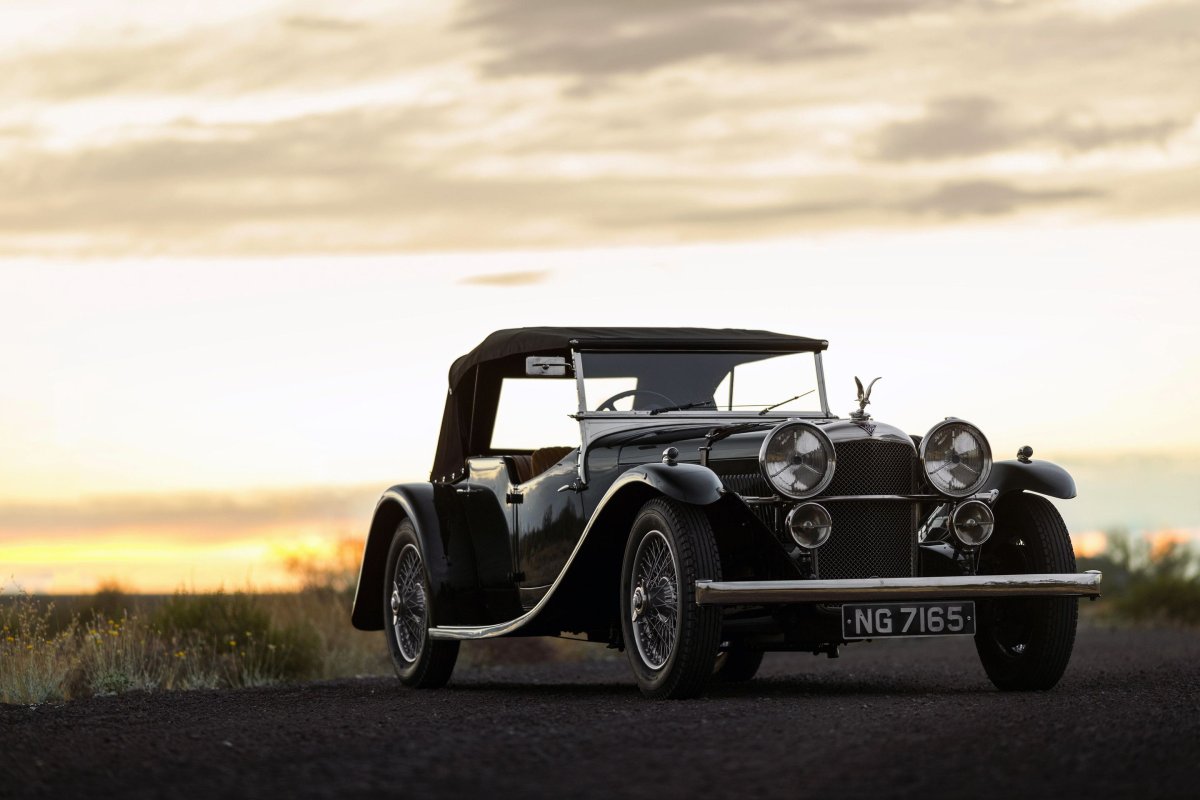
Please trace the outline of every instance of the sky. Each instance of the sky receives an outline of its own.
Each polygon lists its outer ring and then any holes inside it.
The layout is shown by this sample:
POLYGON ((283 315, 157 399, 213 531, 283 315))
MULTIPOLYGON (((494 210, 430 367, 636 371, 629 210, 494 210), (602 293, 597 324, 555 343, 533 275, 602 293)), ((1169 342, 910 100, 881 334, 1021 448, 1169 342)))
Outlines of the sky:
POLYGON ((286 556, 332 553, 338 537, 362 536, 381 488, 428 475, 450 362, 495 328, 550 324, 665 324, 763 328, 829 339, 827 370, 834 412, 853 408, 853 376, 884 376, 873 395, 874 415, 919 434, 948 414, 980 424, 1000 456, 1024 444, 1077 470, 1082 497, 1060 505, 1073 529, 1200 530, 1200 501, 1185 489, 1200 472, 1200 354, 1200 278, 1200 4, 1168 2, 881 0, 737 2, 282 3, 0 2, 0 310, 0 582, 43 591, 83 591, 111 578, 137 588, 287 585, 286 556))

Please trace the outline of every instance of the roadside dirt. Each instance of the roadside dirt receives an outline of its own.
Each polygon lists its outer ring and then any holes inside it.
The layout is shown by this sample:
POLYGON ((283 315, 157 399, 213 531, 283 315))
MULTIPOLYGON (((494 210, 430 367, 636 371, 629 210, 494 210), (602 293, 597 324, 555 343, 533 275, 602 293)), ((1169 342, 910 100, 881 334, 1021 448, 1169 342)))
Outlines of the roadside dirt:
POLYGON ((640 698, 623 660, 463 668, 445 690, 415 693, 379 677, 264 689, 119 696, 36 707, 0 706, 0 797, 349 797, 391 795, 457 797, 939 797, 1037 798, 1044 797, 1195 797, 1200 790, 1200 633, 1090 629, 1081 631, 1071 668, 1059 688, 1044 694, 1001 694, 986 681, 969 640, 910 640, 851 646, 836 660, 793 654, 769 655, 759 679, 737 688, 715 688, 701 701, 654 703, 640 698))

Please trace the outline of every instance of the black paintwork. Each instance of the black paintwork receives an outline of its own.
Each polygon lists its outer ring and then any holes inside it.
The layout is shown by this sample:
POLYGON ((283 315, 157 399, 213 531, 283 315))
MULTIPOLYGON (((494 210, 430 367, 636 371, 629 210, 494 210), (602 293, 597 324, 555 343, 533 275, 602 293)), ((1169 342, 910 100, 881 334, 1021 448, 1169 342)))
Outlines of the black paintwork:
MULTIPOLYGON (((404 516, 413 520, 425 551, 437 625, 482 625, 508 622, 537 606, 561 575, 561 582, 535 621, 518 632, 526 635, 575 631, 605 636, 616 599, 615 581, 625 538, 640 505, 656 495, 707 508, 713 519, 726 579, 798 578, 812 575, 807 555, 783 541, 734 493, 724 491, 722 480, 712 469, 697 463, 711 425, 669 424, 653 430, 613 435, 596 443, 588 454, 588 485, 578 489, 575 450, 541 475, 519 485, 511 457, 492 456, 469 459, 467 477, 454 484, 409 484, 390 488, 379 503, 367 543, 352 619, 356 628, 382 628, 383 561, 394 529, 404 516), (679 449, 676 465, 662 463, 662 452, 669 445, 679 449), (577 546, 581 549, 570 569, 563 572, 577 546)), ((1050 462, 996 462, 986 488, 1001 492, 1031 491, 1064 498, 1075 496, 1074 482, 1066 471, 1050 462)), ((766 431, 742 432, 713 443, 709 466, 736 472, 756 470, 758 451, 766 431)), ((961 574, 974 555, 965 556, 952 542, 920 547, 920 574, 961 574)), ((777 614, 753 624, 792 633, 829 623, 818 612, 789 610, 783 623, 777 614)), ((834 429, 850 430, 846 423, 833 423, 834 429)))
MULTIPOLYGON (((726 428, 704 419, 656 418, 636 429, 617 432, 590 442, 581 483, 577 449, 539 474, 520 483, 516 455, 476 449, 479 455, 454 462, 454 447, 439 448, 445 475, 435 482, 394 486, 383 493, 366 544, 352 616, 354 626, 367 631, 384 627, 385 557, 396 527, 404 517, 413 521, 424 552, 436 626, 486 626, 521 621, 504 635, 555 635, 567 631, 619 644, 618 587, 621 559, 637 511, 650 499, 663 496, 704 509, 712 524, 725 580, 803 579, 817 576, 820 563, 793 543, 782 528, 790 503, 748 505, 744 496, 773 494, 759 474, 759 447, 780 418, 744 421, 726 428), (677 450, 672 463, 663 463, 667 447, 677 450)), ((766 649, 814 649, 840 640, 837 610, 811 604, 764 608, 730 608, 725 611, 725 637, 766 649)), ((473 449, 490 436, 490 423, 477 407, 494 408, 501 372, 522 369, 521 354, 506 346, 462 375, 471 382, 450 395, 441 438, 473 449)), ((1036 492, 1060 498, 1075 497, 1075 483, 1064 469, 1048 462, 997 461, 984 490, 1036 492)), ((911 492, 933 494, 917 463, 916 446, 920 440, 884 423, 823 419, 817 421, 836 446, 877 448, 867 441, 901 443, 912 459, 911 492)), ((974 572, 980 553, 944 534, 914 547, 914 575, 951 575, 974 572)), ((835 470, 834 479, 821 495, 900 494, 881 471, 864 470, 835 470)), ((938 517, 935 511, 950 499, 873 501, 911 503, 914 523, 938 517)), ((839 510, 860 500, 831 501, 836 535, 839 510)), ((883 551, 875 538, 867 538, 872 554, 883 551)), ((899 471, 902 484, 907 473, 901 453, 899 471)))
POLYGON ((1074 498, 1077 492, 1075 483, 1071 475, 1063 468, 1051 462, 1045 461, 1023 462, 1019 460, 1009 460, 994 463, 991 474, 984 487, 984 491, 998 490, 1001 495, 1016 491, 1027 491, 1064 499, 1074 498))

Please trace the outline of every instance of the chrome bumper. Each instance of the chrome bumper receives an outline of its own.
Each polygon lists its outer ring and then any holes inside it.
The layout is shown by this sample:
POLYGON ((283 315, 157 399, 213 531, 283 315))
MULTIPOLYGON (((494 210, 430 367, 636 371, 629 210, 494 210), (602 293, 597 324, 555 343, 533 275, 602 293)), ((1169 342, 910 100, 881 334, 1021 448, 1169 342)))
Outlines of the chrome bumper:
POLYGON ((828 603, 863 601, 964 599, 1015 597, 1099 597, 1102 575, 1098 570, 1081 573, 1000 575, 937 577, 767 581, 697 581, 695 585, 697 605, 767 604, 815 602, 828 603))

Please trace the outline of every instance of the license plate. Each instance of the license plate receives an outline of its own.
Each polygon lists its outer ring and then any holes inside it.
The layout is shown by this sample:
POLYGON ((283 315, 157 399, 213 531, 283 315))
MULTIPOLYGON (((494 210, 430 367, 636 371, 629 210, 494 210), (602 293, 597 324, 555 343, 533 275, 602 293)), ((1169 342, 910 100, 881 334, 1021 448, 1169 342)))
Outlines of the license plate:
POLYGON ((842 626, 844 639, 865 639, 897 637, 964 635, 974 635, 976 627, 975 603, 970 601, 958 602, 930 602, 867 604, 846 604, 842 606, 842 626))

